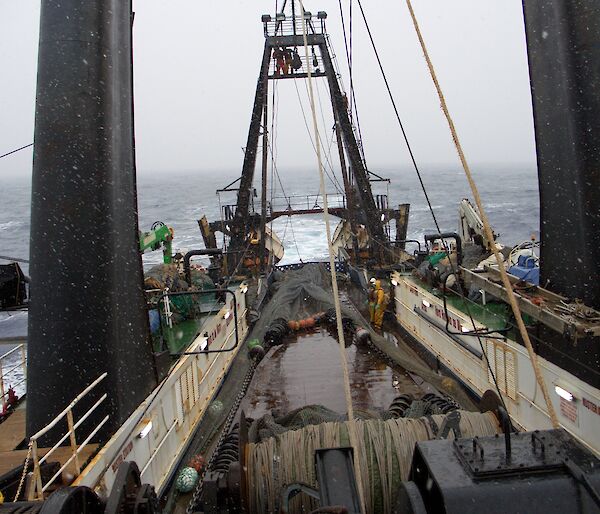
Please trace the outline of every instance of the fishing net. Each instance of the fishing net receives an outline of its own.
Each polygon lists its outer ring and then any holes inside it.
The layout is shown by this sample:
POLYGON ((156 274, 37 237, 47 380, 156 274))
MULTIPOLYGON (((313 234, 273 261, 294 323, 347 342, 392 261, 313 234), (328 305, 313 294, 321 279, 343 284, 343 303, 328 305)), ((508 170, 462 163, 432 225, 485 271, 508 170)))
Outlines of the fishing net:
MULTIPOLYGON (((329 272, 323 263, 314 263, 295 270, 288 270, 284 273, 275 272, 270 289, 272 298, 264 308, 250 335, 250 339, 256 338, 267 346, 278 343, 288 331, 287 322, 308 317, 320 312, 332 312, 334 305, 329 272)), ((444 392, 453 397, 464 409, 473 410, 473 405, 468 396, 454 379, 439 375, 423 362, 405 343, 387 339, 376 332, 356 307, 350 301, 344 301, 341 306, 342 316, 347 320, 351 320, 356 327, 361 327, 368 331, 372 342, 378 349, 389 357, 396 365, 413 374, 417 375, 440 391, 444 392)), ((338 274, 338 280, 352 288, 347 274, 338 274)))
MULTIPOLYGON (((256 420, 251 421, 248 431, 248 442, 256 443, 281 434, 289 430, 297 430, 310 425, 316 425, 327 422, 342 421, 347 420, 347 416, 340 414, 335 411, 320 405, 308 405, 291 411, 286 415, 275 417, 273 413, 269 413, 256 420)), ((389 411, 367 410, 361 410, 355 409, 354 414, 355 418, 363 420, 370 419, 389 419, 393 416, 389 411)))
MULTIPOLYGON (((157 290, 149 299, 156 302, 166 288, 172 293, 188 291, 190 286, 180 273, 180 268, 178 264, 159 264, 154 266, 145 273, 144 285, 146 289, 153 289, 157 290)), ((195 319, 200 313, 200 302, 205 295, 182 295, 180 296, 171 296, 169 300, 171 305, 171 309, 173 313, 172 322, 175 323, 188 319, 195 319)), ((215 288, 214 283, 204 270, 192 267, 190 271, 191 281, 191 285, 194 289, 201 290, 209 290, 215 288)))
MULTIPOLYGON (((299 269, 273 272, 264 306, 253 306, 253 310, 259 315, 246 339, 255 345, 257 339, 267 351, 269 346, 281 343, 290 330, 289 321, 313 317, 318 313, 324 318, 322 322, 335 324, 334 301, 331 289, 330 273, 324 264, 308 264, 299 269)), ((197 431, 184 459, 184 463, 199 453, 205 456, 211 452, 237 396, 252 362, 249 351, 244 348, 236 356, 226 379, 221 386, 197 431)), ((277 445, 279 439, 308 430, 330 430, 322 427, 343 425, 347 416, 317 405, 310 405, 283 415, 271 413, 253 421, 249 428, 249 441, 256 441, 255 445, 277 445)), ((430 384, 453 397, 464 407, 471 408, 472 404, 455 381, 438 375, 422 362, 411 349, 401 342, 389 341, 375 332, 359 311, 344 297, 342 315, 345 326, 361 327, 367 330, 374 345, 393 360, 400 367, 421 377, 430 384)), ((366 412, 354 411, 360 423, 372 422, 377 424, 390 422, 404 424, 403 420, 391 420, 388 412, 366 412)), ((314 439, 330 447, 350 444, 346 432, 338 429, 338 434, 325 439, 314 439)), ((299 446, 288 454, 308 459, 306 468, 314 468, 313 451, 299 446)), ((349 275, 339 273, 338 278, 342 288, 348 290, 353 287, 349 275)), ((425 432, 422 438, 430 438, 430 429, 422 428, 425 432)), ((267 512, 271 509, 257 508, 256 512, 267 512)), ((359 279, 362 274, 351 271, 350 275, 354 274, 359 279)), ((346 343, 352 342, 349 336, 346 343)), ((370 455, 376 455, 370 450, 370 455)), ((312 477, 308 482, 313 483, 312 477)))

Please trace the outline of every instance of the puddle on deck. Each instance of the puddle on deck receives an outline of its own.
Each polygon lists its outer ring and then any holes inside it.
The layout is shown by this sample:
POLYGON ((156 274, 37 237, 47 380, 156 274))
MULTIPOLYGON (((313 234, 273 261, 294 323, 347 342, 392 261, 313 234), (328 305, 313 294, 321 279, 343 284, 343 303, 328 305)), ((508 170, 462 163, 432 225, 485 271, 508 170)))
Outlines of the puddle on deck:
MULTIPOLYGON (((346 413, 342 367, 340 361, 338 341, 324 328, 317 328, 312 332, 290 335, 284 340, 284 344, 271 349, 257 368, 251 385, 241 406, 247 416, 256 419, 273 410, 279 415, 306 405, 319 404, 340 413, 346 413)), ((400 394, 407 393, 418 394, 422 392, 406 373, 399 373, 391 369, 369 349, 351 344, 346 350, 353 404, 355 410, 387 409, 394 398, 400 394)))

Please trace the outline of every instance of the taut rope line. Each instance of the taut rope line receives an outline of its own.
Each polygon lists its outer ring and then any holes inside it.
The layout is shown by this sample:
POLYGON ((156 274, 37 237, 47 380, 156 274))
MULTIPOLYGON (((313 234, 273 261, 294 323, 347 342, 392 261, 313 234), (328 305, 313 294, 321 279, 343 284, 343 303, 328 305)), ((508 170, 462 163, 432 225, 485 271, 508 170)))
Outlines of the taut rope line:
MULTIPOLYGON (((455 126, 451 117, 442 91, 424 41, 410 0, 406 0, 407 5, 431 76, 433 81, 457 151, 484 226, 484 231, 488 241, 494 242, 493 233, 477 187, 474 181, 457 133, 455 126)), ((554 428, 559 428, 559 423, 545 381, 540 371, 537 356, 534 352, 530 338, 523 321, 521 312, 515 297, 514 292, 499 251, 496 245, 492 243, 491 247, 497 262, 503 284, 508 294, 508 299, 515 317, 518 328, 529 355, 535 375, 543 394, 551 422, 554 428)))

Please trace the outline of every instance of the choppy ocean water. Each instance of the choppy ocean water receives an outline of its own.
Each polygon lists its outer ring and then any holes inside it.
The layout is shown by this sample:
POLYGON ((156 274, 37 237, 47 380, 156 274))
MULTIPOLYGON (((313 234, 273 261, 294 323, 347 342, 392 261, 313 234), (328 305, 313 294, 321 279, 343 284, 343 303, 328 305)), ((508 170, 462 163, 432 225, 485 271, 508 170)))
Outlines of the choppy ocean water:
MULTIPOLYGON (((222 193, 218 199, 215 191, 238 177, 238 171, 229 173, 214 173, 186 172, 158 174, 140 174, 138 178, 138 201, 140 229, 148 230, 154 221, 162 221, 175 229, 175 248, 189 249, 203 247, 197 221, 204 213, 209 220, 220 219, 219 204, 235 203, 235 193, 222 193)), ((493 227, 505 244, 514 244, 530 238, 532 234, 539 235, 539 203, 536 170, 532 167, 475 166, 473 171, 493 227)), ((27 259, 29 252, 30 204, 31 188, 29 179, 4 178, 0 191, 0 254, 27 259)), ((320 215, 280 218, 273 223, 273 229, 283 241, 286 249, 283 263, 326 259, 327 253, 324 224, 320 215)), ((455 231, 458 227, 458 204, 462 198, 472 198, 462 171, 456 168, 424 166, 422 170, 423 178, 438 221, 443 231, 455 231)), ((373 183, 373 194, 388 194, 390 204, 411 203, 408 237, 412 239, 422 239, 423 234, 433 231, 434 224, 414 171, 390 169, 376 172, 391 179, 391 184, 373 183)), ((283 171, 281 177, 286 196, 318 195, 319 183, 316 171, 288 172, 283 171)), ((144 255, 144 267, 161 262, 162 256, 160 251, 144 255)), ((275 205, 284 205, 280 185, 273 194, 275 205)), ((295 201, 310 204, 315 201, 312 197, 308 199, 299 198, 295 201)), ((327 186, 328 192, 335 192, 334 184, 330 180, 327 186)), ((23 267, 26 273, 29 267, 24 263, 23 267)), ((260 201, 255 198, 257 210, 260 201)))

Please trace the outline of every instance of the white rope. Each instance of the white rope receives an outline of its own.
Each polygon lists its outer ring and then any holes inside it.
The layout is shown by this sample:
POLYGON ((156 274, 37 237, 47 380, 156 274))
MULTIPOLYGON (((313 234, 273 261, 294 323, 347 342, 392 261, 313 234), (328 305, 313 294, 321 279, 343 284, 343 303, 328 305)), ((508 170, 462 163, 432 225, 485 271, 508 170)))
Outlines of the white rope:
MULTIPOLYGON (((457 132, 450 114, 422 35, 410 0, 406 0, 407 5, 431 76, 433 81, 458 154, 464 171, 468 181, 482 221, 484 226, 484 232, 488 241, 494 242, 494 236, 477 187, 475 183, 458 137, 457 132)), ((501 277, 504 286, 521 336, 525 344, 534 372, 537 381, 543 394, 550 419, 554 428, 559 428, 559 423, 543 376, 540 370, 537 355, 534 351, 530 338, 524 323, 520 308, 518 304, 501 255, 495 244, 491 244, 491 248, 496 259, 501 277)))
MULTIPOLYGON (((343 373, 343 378, 347 412, 348 416, 350 441, 351 445, 354 449, 354 463, 357 479, 357 486, 360 499, 362 512, 365 512, 364 490, 362 485, 361 472, 361 460, 357 451, 359 447, 357 439, 351 393, 348 367, 345 350, 345 343, 339 294, 335 264, 335 257, 332 242, 327 196, 325 187, 324 174, 321 156, 321 149, 312 79, 311 61, 307 58, 307 70, 309 94, 315 137, 320 185, 323 201, 323 216, 325 224, 334 302, 335 308, 340 357, 343 373)), ((302 27, 305 53, 308 57, 308 44, 307 31, 303 1, 299 0, 301 9, 302 27)))

